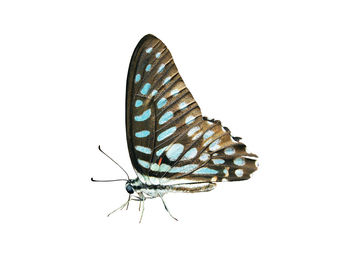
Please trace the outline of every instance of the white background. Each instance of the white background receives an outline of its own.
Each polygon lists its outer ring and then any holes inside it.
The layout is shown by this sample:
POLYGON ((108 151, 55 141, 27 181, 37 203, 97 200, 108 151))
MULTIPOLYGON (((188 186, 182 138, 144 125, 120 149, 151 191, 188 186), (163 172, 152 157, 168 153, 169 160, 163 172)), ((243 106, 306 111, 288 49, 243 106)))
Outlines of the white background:
POLYGON ((0 75, 1 149, 0 218, 1 262, 270 262, 349 262, 350 222, 349 126, 350 10, 347 1, 147 1, 0 1, 0 75), (169 208, 181 221, 176 222, 168 216, 159 200, 147 200, 143 223, 138 225, 139 213, 135 203, 126 211, 119 212, 107 219, 106 214, 128 199, 123 183, 92 183, 89 178, 125 178, 124 174, 96 149, 99 144, 134 176, 127 150, 124 122, 125 83, 130 56, 140 38, 150 32, 163 40, 171 51, 184 80, 201 107, 203 114, 220 120, 254 152, 260 156, 260 168, 250 181, 220 184, 213 192, 197 194, 171 194, 166 197, 169 208))

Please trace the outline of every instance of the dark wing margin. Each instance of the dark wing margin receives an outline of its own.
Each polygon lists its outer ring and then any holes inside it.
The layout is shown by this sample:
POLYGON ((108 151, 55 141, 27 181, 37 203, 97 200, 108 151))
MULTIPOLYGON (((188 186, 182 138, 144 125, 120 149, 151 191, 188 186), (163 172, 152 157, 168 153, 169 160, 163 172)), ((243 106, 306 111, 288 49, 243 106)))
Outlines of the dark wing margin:
POLYGON ((126 93, 125 113, 126 117, 125 122, 126 120, 126 132, 128 148, 129 153, 132 164, 134 168, 140 173, 142 172, 138 164, 134 146, 132 129, 131 124, 132 126, 132 118, 133 113, 132 106, 133 100, 134 102, 135 91, 133 87, 136 73, 137 65, 141 53, 146 42, 154 38, 154 36, 149 34, 145 36, 140 40, 135 49, 132 55, 131 60, 129 66, 127 78, 126 93))

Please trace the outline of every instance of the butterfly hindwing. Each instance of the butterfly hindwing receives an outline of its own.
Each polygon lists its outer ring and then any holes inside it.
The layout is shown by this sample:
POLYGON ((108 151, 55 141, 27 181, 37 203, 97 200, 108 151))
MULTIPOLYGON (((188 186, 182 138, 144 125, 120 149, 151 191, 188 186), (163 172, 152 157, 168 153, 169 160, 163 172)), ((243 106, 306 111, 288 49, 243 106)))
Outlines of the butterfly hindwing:
POLYGON ((219 121, 210 121, 202 117, 200 108, 187 88, 178 71, 169 50, 160 40, 151 35, 147 35, 138 44, 133 54, 128 72, 126 104, 126 120, 128 147, 132 163, 141 180, 158 178, 149 182, 159 183, 161 178, 175 182, 181 179, 205 182, 243 180, 249 178, 251 173, 256 170, 255 155, 247 153, 245 145, 234 140, 231 136, 229 130, 225 129, 219 121))

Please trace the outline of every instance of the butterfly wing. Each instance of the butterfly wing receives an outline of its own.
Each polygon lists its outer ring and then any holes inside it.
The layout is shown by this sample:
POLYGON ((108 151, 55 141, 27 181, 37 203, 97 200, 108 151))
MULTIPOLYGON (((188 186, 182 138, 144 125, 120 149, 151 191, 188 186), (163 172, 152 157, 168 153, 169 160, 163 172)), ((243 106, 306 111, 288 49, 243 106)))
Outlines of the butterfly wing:
POLYGON ((150 34, 141 39, 134 52, 130 63, 127 81, 126 104, 126 123, 128 147, 131 160, 140 180, 149 184, 173 184, 183 181, 206 182, 242 180, 249 178, 251 173, 256 170, 256 155, 247 153, 245 145, 233 139, 228 129, 223 127, 219 121, 208 120, 202 116, 200 108, 187 88, 178 71, 169 50, 160 40, 150 34))

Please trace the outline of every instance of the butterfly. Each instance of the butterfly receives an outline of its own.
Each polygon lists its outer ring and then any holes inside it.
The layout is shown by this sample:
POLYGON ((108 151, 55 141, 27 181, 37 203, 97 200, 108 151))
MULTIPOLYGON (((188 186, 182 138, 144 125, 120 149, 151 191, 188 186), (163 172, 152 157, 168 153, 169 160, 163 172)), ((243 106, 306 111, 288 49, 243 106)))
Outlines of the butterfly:
POLYGON ((143 215, 145 200, 159 197, 170 216, 177 220, 170 212, 163 198, 165 194, 172 192, 190 193, 205 192, 213 190, 218 182, 238 181, 249 179, 252 173, 257 170, 257 155, 247 152, 246 145, 240 142, 241 138, 232 136, 230 130, 222 125, 220 121, 203 117, 200 108, 188 89, 180 75, 170 52, 163 42, 151 34, 145 36, 140 40, 133 53, 128 71, 126 93, 126 131, 129 154, 137 178, 126 180, 126 190, 129 195, 127 202, 114 211, 128 207, 130 200, 140 201, 139 210, 142 204, 140 223, 143 215))

